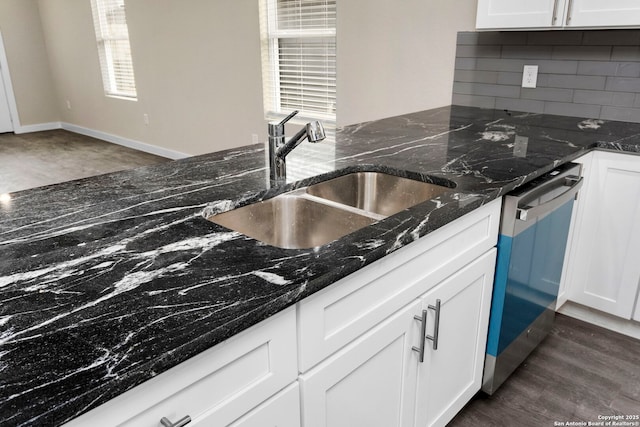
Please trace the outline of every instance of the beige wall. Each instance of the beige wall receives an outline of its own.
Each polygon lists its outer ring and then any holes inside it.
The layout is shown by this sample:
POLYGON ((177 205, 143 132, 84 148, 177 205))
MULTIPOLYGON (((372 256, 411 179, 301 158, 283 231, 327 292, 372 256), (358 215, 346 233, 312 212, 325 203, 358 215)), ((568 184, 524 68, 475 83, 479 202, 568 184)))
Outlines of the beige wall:
MULTIPOLYGON (((0 27, 3 31, 20 111, 29 124, 55 120, 188 154, 198 154, 251 143, 253 133, 262 141, 267 137, 262 108, 258 0, 127 0, 127 13, 139 99, 134 101, 104 97, 90 5, 90 0, 0 0, 0 27), (50 66, 46 62, 43 38, 46 42, 50 66), (144 125, 143 114, 149 115, 149 125, 144 125)), ((474 29, 476 0, 338 0, 338 118, 338 125, 351 124, 450 104, 454 69, 456 32, 474 29)))
POLYGON ((252 143, 252 133, 262 136, 266 131, 262 108, 258 4, 253 0, 127 0, 127 17, 139 100, 134 101, 104 96, 89 0, 39 0, 40 9, 62 121, 79 126, 189 154, 199 154, 252 143), (143 114, 149 116, 149 125, 144 125, 143 114), (71 104, 70 111, 66 106, 67 99, 71 104))
POLYGON ((337 121, 340 126, 442 106, 450 105, 453 80, 457 31, 472 31, 475 27, 476 0, 338 0, 337 121))
POLYGON ((40 21, 37 0, 0 0, 0 30, 2 34, 18 111, 20 126, 53 122, 59 121, 59 114, 55 102, 55 93, 50 71, 46 48, 40 21))

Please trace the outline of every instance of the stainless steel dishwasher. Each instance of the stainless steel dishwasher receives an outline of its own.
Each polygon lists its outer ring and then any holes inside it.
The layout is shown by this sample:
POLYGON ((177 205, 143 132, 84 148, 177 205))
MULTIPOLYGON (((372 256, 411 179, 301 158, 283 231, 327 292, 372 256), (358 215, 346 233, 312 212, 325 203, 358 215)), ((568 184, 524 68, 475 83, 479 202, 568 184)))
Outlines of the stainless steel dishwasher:
POLYGON ((581 165, 573 163, 568 163, 534 180, 504 197, 495 276, 482 390, 491 395, 526 358, 548 333, 553 323, 567 240, 574 201, 582 184, 581 165))

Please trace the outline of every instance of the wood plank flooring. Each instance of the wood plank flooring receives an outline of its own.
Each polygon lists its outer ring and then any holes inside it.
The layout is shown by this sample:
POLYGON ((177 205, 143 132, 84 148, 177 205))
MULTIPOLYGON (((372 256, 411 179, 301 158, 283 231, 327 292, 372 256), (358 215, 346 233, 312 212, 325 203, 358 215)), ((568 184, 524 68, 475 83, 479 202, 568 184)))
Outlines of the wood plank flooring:
POLYGON ((598 415, 640 415, 640 341, 557 313, 555 324, 550 334, 492 397, 480 393, 450 422, 449 427, 508 426, 554 426, 554 422, 583 421, 599 422, 598 415))
POLYGON ((142 166, 170 161, 168 159, 89 137, 62 130, 53 130, 18 135, 11 133, 0 134, 0 194, 13 192, 35 187, 142 166))

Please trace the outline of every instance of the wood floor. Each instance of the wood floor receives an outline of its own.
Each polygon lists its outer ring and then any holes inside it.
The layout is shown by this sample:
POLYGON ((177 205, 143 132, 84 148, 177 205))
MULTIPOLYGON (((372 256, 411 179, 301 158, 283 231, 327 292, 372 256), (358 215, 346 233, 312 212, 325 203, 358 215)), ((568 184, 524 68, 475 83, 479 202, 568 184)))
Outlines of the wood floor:
POLYGON ((12 133, 0 133, 0 194, 13 192, 35 187, 147 165, 170 161, 168 159, 63 130, 55 130, 16 135, 12 133))
POLYGON ((553 330, 543 342, 493 396, 479 395, 450 423, 449 427, 508 426, 554 426, 554 422, 582 421, 587 423, 599 421, 598 415, 640 415, 640 341, 558 313, 553 330))

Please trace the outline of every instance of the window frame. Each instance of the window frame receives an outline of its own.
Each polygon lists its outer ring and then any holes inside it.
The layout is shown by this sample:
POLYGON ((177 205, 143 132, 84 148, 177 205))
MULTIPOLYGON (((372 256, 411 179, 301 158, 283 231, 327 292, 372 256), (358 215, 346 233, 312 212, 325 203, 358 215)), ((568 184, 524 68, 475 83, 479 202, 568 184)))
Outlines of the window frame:
MULTIPOLYGON (((260 0, 261 9, 260 13, 262 48, 264 107, 266 119, 283 119, 292 109, 282 110, 282 95, 280 72, 281 67, 279 51, 280 51, 280 39, 331 39, 336 46, 336 27, 328 28, 296 29, 280 29, 278 23, 277 0, 260 0)), ((334 74, 333 86, 332 114, 305 110, 301 108, 295 108, 301 111, 292 121, 299 123, 318 119, 330 125, 336 123, 336 96, 335 91, 337 78, 334 74)), ((335 4, 336 0, 327 0, 335 4)), ((334 62, 337 58, 337 53, 334 57, 334 62)))
POLYGON ((108 8, 106 3, 110 3, 115 0, 91 0, 92 11, 94 22, 95 33, 103 85, 105 95, 109 97, 117 98, 136 101, 138 97, 135 75, 128 28, 128 22, 126 22, 126 2, 122 0, 122 7, 124 7, 125 23, 125 31, 120 33, 120 36, 116 35, 111 35, 109 30, 106 26, 108 8), (122 89, 122 84, 116 75, 116 60, 111 43, 120 42, 126 42, 129 52, 127 62, 131 64, 129 72, 131 77, 129 81, 133 88, 133 90, 122 89))

